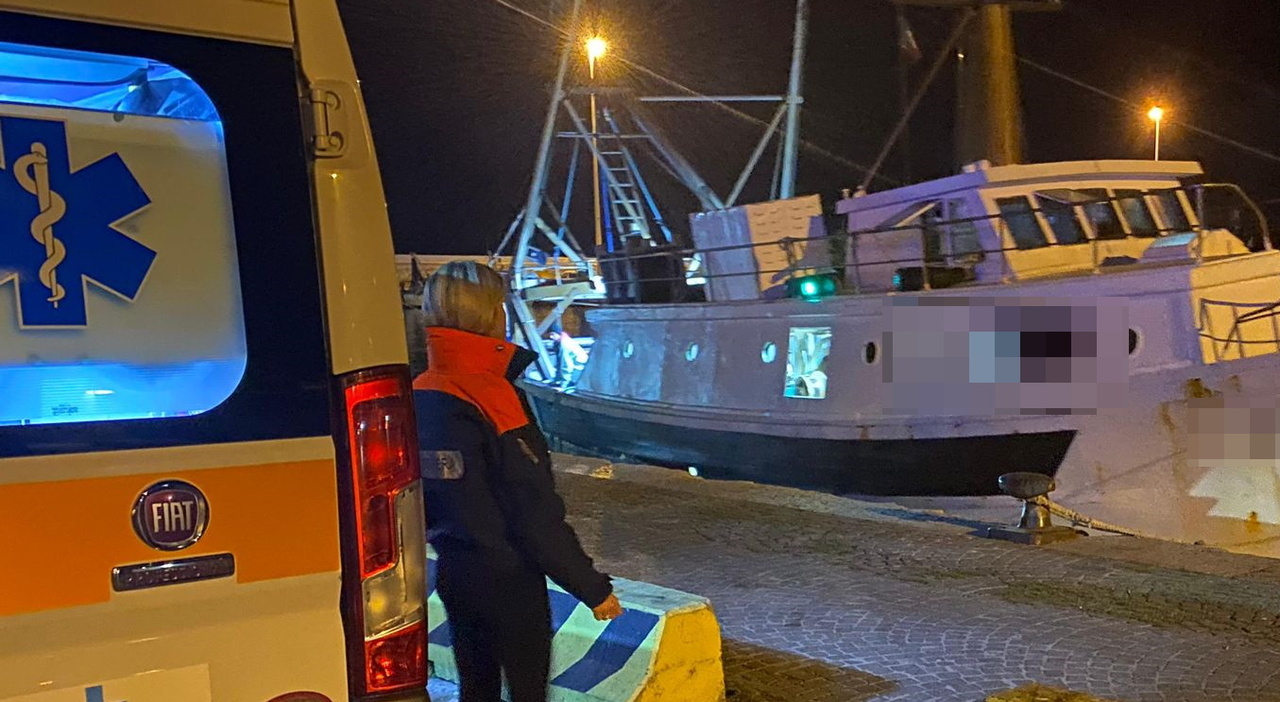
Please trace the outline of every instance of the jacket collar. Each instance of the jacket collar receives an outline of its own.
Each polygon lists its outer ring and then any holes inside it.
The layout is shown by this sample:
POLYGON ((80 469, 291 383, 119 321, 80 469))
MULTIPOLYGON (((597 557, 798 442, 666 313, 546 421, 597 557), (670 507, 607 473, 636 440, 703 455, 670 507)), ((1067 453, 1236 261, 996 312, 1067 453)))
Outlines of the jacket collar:
POLYGON ((511 342, 455 329, 440 327, 428 327, 426 340, 428 367, 431 372, 446 375, 467 375, 490 374, 505 378, 515 364, 518 347, 511 342))
POLYGON ((512 344, 515 348, 514 354, 509 363, 505 374, 507 379, 514 382, 538 357, 537 353, 528 349, 512 344))

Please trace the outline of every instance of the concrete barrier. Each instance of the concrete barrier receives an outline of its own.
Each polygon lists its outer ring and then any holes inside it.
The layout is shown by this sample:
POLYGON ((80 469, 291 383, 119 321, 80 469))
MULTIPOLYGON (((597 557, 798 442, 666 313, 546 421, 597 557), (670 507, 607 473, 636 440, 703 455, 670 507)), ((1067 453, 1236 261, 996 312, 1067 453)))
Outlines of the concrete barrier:
MULTIPOLYGON (((719 625, 707 599, 650 584, 614 578, 615 590, 626 612, 613 622, 596 622, 590 609, 549 581, 553 637, 549 700, 553 702, 717 702, 725 698, 719 625)), ((458 677, 446 614, 435 588, 436 561, 434 552, 429 557, 429 655, 436 677, 457 683, 458 677)))

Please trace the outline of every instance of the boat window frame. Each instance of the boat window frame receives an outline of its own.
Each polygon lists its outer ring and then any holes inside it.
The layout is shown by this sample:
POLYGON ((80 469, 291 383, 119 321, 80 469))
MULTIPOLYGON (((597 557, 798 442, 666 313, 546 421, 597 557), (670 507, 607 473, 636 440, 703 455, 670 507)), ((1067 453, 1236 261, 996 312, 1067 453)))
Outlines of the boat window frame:
POLYGON ((833 355, 835 331, 833 326, 802 326, 789 326, 788 333, 788 343, 783 386, 781 395, 786 399, 819 401, 827 399, 831 395, 830 388, 831 375, 829 363, 833 355), (821 385, 812 393, 804 391, 810 388, 805 376, 820 376, 821 385), (825 342, 825 352, 810 358, 804 355, 811 346, 822 347, 825 342))
POLYGON ((922 218, 924 214, 937 207, 942 203, 940 199, 918 201, 906 207, 897 210, 894 215, 884 220, 872 230, 875 231, 891 230, 911 227, 912 223, 922 218))
MULTIPOLYGON (((942 212, 943 221, 939 226, 941 236, 944 241, 945 256, 949 262, 974 265, 986 259, 986 254, 982 242, 982 232, 977 220, 967 212, 971 201, 965 197, 948 197, 940 200, 938 205, 942 212), (977 248, 970 250, 957 250, 956 241, 970 235, 977 248), (965 229, 971 230, 966 232, 959 231, 965 229)), ((979 202, 979 210, 983 209, 979 202)))
POLYGON ((1080 206, 1084 213, 1086 221, 1092 234, 1092 239, 1098 241, 1119 241, 1133 236, 1126 219, 1116 202, 1111 187, 1103 187, 1074 189, 1072 191, 1090 198, 1088 202, 1083 202, 1080 206), (1089 213, 1088 208, 1097 205, 1103 205, 1109 208, 1120 227, 1120 236, 1100 236, 1097 224, 1089 213), (1096 192, 1102 192, 1100 197, 1096 192))
POLYGON ((1122 214, 1125 227, 1129 237, 1152 239, 1161 237, 1163 232, 1161 222, 1156 219, 1148 198, 1149 190, 1137 188, 1107 188, 1116 209, 1122 214), (1152 230, 1140 233, 1136 230, 1123 204, 1126 201, 1136 201, 1142 208, 1151 224, 1152 230), (1130 194, 1121 196, 1122 192, 1130 194))
POLYGON ((1195 217, 1196 213, 1183 187, 1171 187, 1167 188, 1158 188, 1147 192, 1157 204, 1154 213, 1158 218, 1162 231, 1168 234, 1186 233, 1195 231, 1198 227, 1195 217), (1166 220, 1166 210, 1163 199, 1164 194, 1171 195, 1178 204, 1183 219, 1186 223, 1186 229, 1179 229, 1166 220))
POLYGON ((1030 195, 1036 207, 1036 211, 1040 213, 1053 236, 1055 245, 1067 246, 1092 242, 1089 230, 1085 223, 1083 215, 1083 206, 1065 201, 1041 191, 1035 191, 1030 195), (1056 229, 1044 208, 1046 203, 1051 203, 1065 207, 1071 212, 1075 228, 1079 235, 1079 239, 1067 242, 1061 240, 1056 229))
POLYGON ((943 211, 945 201, 940 199, 928 199, 914 202, 910 205, 896 211, 894 215, 882 221, 872 232, 903 234, 914 231, 922 246, 921 260, 925 262, 940 263, 949 260, 947 236, 937 222, 930 222, 925 219, 932 212, 940 220, 946 216, 943 211))
POLYGON ((996 211, 995 219, 1002 224, 1000 235, 1003 239, 1007 233, 1008 240, 1001 243, 1006 244, 1013 243, 1012 250, 1021 251, 1030 251, 1053 247, 1057 245, 1056 238, 1040 212, 1030 194, 1023 192, 1004 197, 992 196, 992 202, 996 211), (1003 203, 1020 199, 1028 207, 1027 212, 1036 223, 1040 236, 1044 243, 1036 246, 1024 246, 1020 242, 1008 220, 1008 215, 1004 212, 1003 203))

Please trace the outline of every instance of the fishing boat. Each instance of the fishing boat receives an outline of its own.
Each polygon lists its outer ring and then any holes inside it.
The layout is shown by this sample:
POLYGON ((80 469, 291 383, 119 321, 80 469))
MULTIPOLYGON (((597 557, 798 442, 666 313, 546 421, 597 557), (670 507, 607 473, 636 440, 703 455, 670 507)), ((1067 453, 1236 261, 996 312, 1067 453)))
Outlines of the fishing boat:
MULTIPOLYGON (((606 301, 587 310, 584 337, 567 369, 548 357, 545 330, 526 305, 542 286, 515 290, 512 314, 544 361, 522 381, 541 425, 557 440, 586 453, 689 469, 705 477, 749 480, 845 494, 894 495, 992 495, 1001 474, 1025 470, 1055 477, 1054 499, 1094 518, 1158 536, 1280 557, 1280 490, 1277 400, 1280 395, 1280 260, 1260 211, 1238 187, 1210 182, 1198 162, 1107 160, 1023 164, 1010 13, 1045 3, 918 2, 959 8, 970 27, 955 34, 974 70, 962 82, 961 151, 977 157, 952 176, 877 192, 850 190, 835 204, 840 226, 831 228, 817 195, 710 208, 690 216, 694 249, 640 244, 601 256, 606 301), (682 271, 689 260, 698 260, 702 294, 690 296, 688 274, 652 278, 652 271, 682 271)), ((798 122, 798 78, 807 9, 801 0, 791 92, 783 108, 792 160, 798 122)), ((553 312, 557 316, 575 301, 567 294, 553 312)))

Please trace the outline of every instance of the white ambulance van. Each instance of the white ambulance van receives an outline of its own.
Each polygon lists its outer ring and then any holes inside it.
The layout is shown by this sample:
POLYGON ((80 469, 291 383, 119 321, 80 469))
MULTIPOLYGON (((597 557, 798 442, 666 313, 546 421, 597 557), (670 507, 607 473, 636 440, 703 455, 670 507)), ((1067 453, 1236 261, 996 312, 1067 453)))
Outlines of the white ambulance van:
POLYGON ((405 337, 383 192, 360 92, 335 0, 0 0, 0 702, 322 702, 426 699, 425 536, 405 337))

